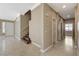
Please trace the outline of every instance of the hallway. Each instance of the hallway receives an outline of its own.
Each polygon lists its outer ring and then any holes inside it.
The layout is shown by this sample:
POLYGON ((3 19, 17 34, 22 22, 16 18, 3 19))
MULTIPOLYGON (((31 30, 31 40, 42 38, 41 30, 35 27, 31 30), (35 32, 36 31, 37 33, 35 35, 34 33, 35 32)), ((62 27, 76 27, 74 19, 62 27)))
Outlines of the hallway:
POLYGON ((50 52, 49 50, 46 54, 50 55, 61 56, 73 56, 74 55, 73 50, 73 44, 72 37, 71 36, 67 36, 66 35, 65 40, 59 41, 51 50, 50 48, 50 52))

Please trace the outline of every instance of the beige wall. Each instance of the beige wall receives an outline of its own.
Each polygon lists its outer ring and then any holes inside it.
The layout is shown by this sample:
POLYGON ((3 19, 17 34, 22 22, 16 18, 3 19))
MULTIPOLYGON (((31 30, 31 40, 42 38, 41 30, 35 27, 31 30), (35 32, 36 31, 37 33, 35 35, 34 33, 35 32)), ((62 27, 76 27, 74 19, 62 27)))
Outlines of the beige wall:
MULTIPOLYGON (((33 10, 32 9, 32 13, 31 17, 32 15, 31 20, 29 23, 29 31, 31 40, 39 45, 40 45, 43 50, 47 49, 49 46, 53 45, 54 42, 57 43, 57 39, 58 29, 57 24, 59 19, 60 20, 61 17, 59 16, 58 15, 53 9, 46 4, 42 4, 36 8, 33 10)), ((62 18, 62 20, 63 20, 63 19, 62 18)), ((62 21, 61 20, 61 22, 62 22, 62 21)), ((59 35, 60 35, 60 34, 59 33, 59 35)))
POLYGON ((44 37, 43 40, 44 38, 44 49, 48 48, 49 46, 53 45, 54 41, 56 44, 57 40, 57 21, 56 16, 57 16, 55 12, 53 11, 51 7, 50 7, 46 4, 44 4, 44 17, 43 21, 44 27, 43 25, 44 31, 44 35, 43 33, 44 37))
POLYGON ((61 35, 62 36, 61 32, 62 33, 61 29, 62 31, 61 25, 62 27, 62 21, 60 17, 58 20, 58 27, 57 25, 58 29, 58 40, 61 40, 62 39, 61 35))
POLYGON ((65 22, 63 18, 62 21, 62 39, 65 39, 65 22))
POLYGON ((37 44, 42 48, 42 44, 43 36, 43 5, 42 4, 36 8, 33 10, 32 9, 31 16, 31 20, 29 22, 29 34, 32 41, 33 42, 37 44))
POLYGON ((64 25, 63 27, 64 23, 63 20, 59 15, 59 14, 54 11, 51 7, 46 4, 44 4, 43 8, 44 6, 43 12, 44 10, 44 15, 43 13, 44 17, 43 21, 44 27, 43 25, 44 30, 43 28, 44 33, 43 31, 44 35, 43 33, 44 38, 43 36, 44 44, 44 49, 48 48, 50 46, 54 44, 52 43, 57 43, 59 38, 59 40, 63 39, 64 29, 64 25), (58 27, 58 22, 60 22, 60 25, 58 27), (62 24, 62 28, 61 27, 61 22, 62 24), (58 34, 59 31, 59 36, 58 34), (61 28, 62 30, 61 32, 61 28), (58 30, 58 28, 59 28, 59 29, 58 30))
POLYGON ((44 7, 43 12, 44 10, 43 14, 44 12, 43 17, 44 15, 43 22, 43 29, 44 27, 43 32, 43 37, 44 35, 43 39, 43 43, 44 43, 43 49, 45 49, 49 47, 51 44, 52 46, 52 11, 50 7, 46 4, 44 4, 43 9, 44 7))

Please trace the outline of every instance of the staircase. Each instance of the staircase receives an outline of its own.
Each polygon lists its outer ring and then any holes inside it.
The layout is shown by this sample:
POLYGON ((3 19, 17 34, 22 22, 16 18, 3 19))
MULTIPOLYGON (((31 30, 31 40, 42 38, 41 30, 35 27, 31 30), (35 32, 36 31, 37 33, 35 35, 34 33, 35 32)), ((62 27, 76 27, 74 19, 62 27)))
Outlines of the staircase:
POLYGON ((29 39, 29 34, 27 34, 21 39, 25 41, 26 41, 27 44, 30 44, 31 42, 30 37, 29 39))
MULTIPOLYGON (((32 43, 31 42, 30 37, 29 39, 29 20, 31 20, 31 10, 28 11, 24 14, 25 18, 25 20, 21 20, 22 24, 21 23, 22 29, 21 28, 22 35, 22 40, 23 40, 28 44, 32 43), (28 34, 26 34, 27 32, 28 34), (26 24, 26 25, 25 26, 25 24, 26 24)), ((24 19, 24 18, 23 17, 23 19, 24 19)))

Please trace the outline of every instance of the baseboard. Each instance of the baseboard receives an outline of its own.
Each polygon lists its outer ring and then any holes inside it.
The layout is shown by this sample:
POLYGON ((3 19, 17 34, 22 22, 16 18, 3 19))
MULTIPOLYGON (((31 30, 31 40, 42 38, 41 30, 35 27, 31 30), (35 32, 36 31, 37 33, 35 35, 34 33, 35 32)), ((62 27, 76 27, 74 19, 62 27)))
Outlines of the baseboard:
POLYGON ((14 37, 14 35, 0 35, 0 36, 9 37, 14 37))
POLYGON ((3 35, 6 37, 14 37, 14 35, 3 35))
POLYGON ((15 37, 15 39, 22 40, 18 37, 15 37))
POLYGON ((38 44, 34 42, 31 43, 39 48, 40 48, 42 47, 38 44))
POLYGON ((44 49, 39 50, 43 53, 45 53, 46 52, 54 46, 52 45, 49 46, 49 47, 43 50, 44 49))

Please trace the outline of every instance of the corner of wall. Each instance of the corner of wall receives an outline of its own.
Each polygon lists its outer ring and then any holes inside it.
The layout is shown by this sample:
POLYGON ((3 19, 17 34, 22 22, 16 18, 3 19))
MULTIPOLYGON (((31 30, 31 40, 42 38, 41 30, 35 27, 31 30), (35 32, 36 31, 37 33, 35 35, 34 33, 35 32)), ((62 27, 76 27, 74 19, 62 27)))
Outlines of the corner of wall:
POLYGON ((31 12, 33 10, 40 5, 42 4, 40 3, 38 3, 34 5, 31 9, 31 12))
POLYGON ((54 45, 50 45, 48 48, 44 49, 40 49, 41 52, 44 53, 50 50, 53 46, 54 45))

